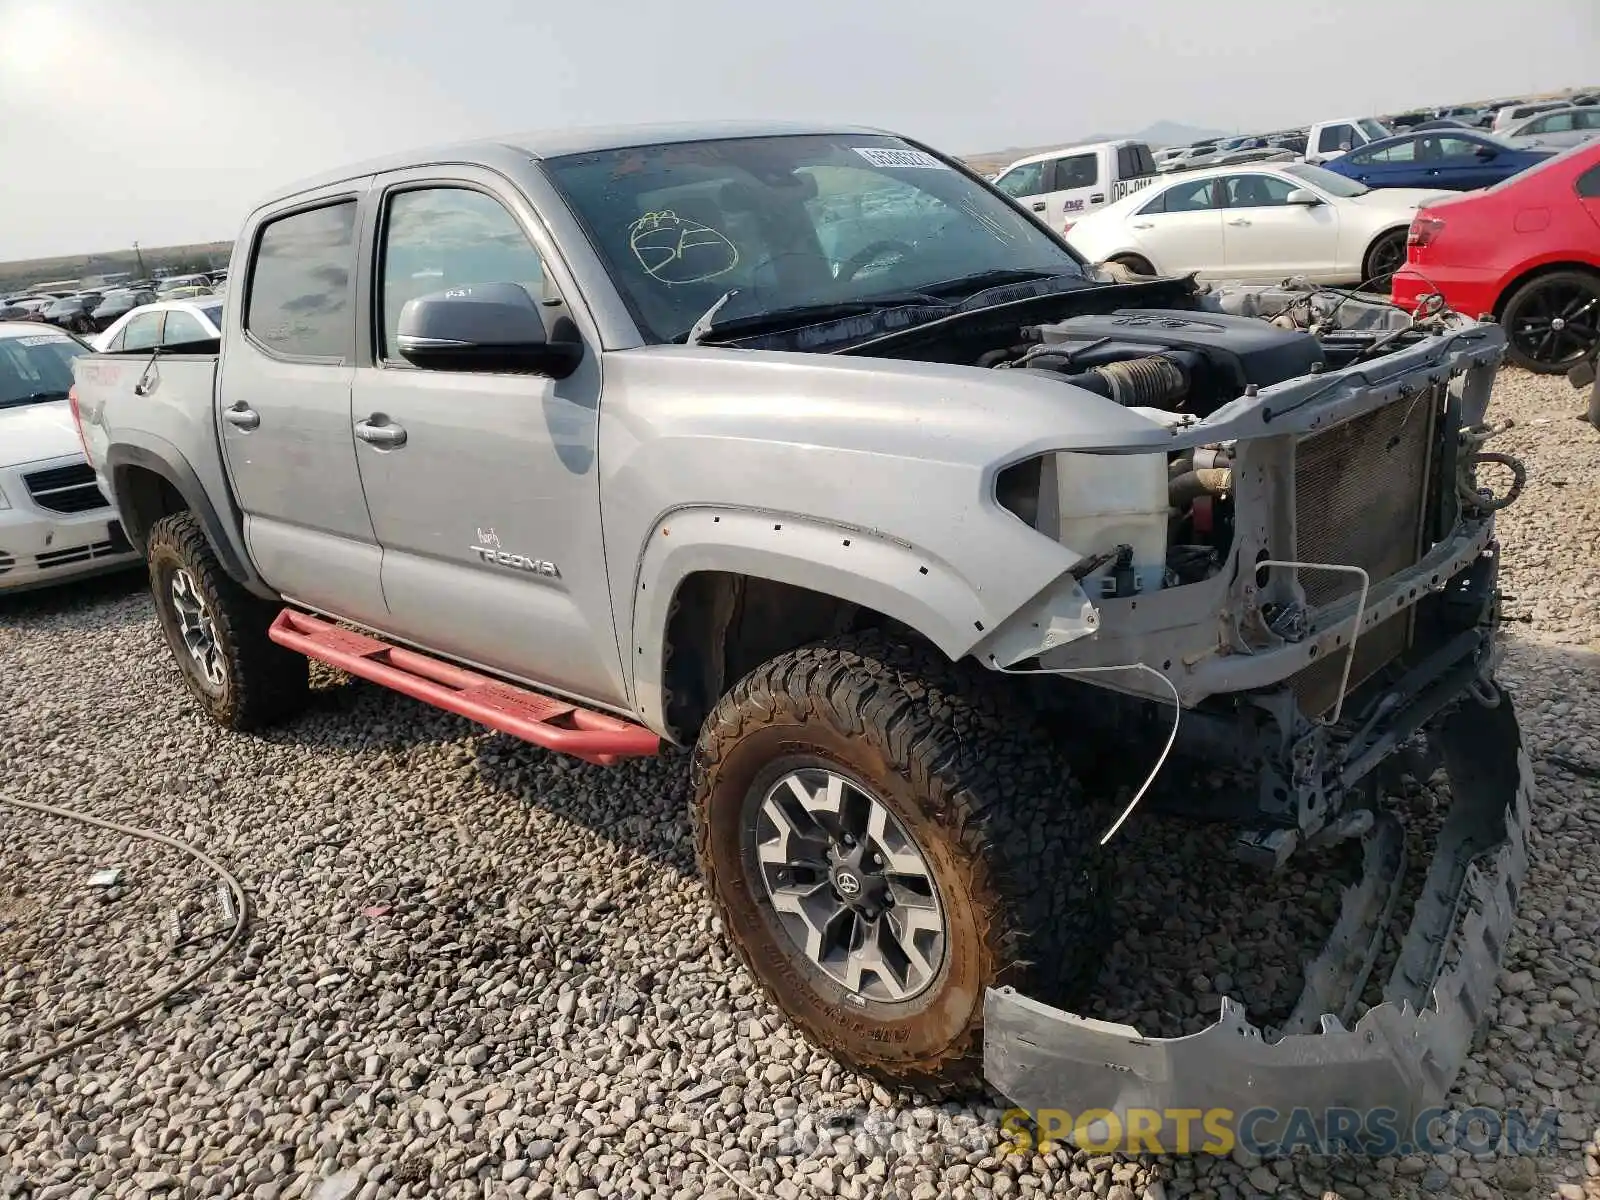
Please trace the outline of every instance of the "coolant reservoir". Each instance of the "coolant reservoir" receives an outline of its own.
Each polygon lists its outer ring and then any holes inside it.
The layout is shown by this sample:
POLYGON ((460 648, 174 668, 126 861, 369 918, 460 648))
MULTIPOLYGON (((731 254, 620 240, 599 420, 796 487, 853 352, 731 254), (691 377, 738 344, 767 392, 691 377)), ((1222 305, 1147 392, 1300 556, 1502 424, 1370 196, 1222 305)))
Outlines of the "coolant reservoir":
MULTIPOLYGON (((1058 502, 1058 540, 1065 546, 1084 555, 1114 550, 1121 544, 1131 545, 1137 590, 1142 593, 1160 590, 1165 573, 1168 525, 1168 475, 1166 455, 1160 453, 1104 454, 1061 452, 1054 455, 1058 502)), ((1110 583, 1110 565, 1084 580, 1084 588, 1093 599, 1110 583)))

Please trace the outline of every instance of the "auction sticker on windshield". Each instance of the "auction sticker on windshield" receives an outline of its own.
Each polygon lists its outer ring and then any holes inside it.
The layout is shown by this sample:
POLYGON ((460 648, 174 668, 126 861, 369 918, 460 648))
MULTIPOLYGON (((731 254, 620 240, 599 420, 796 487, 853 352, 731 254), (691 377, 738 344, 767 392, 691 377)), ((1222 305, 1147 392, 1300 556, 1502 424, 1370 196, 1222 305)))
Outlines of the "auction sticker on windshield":
POLYGON ((20 337, 14 340, 22 346, 33 346, 66 342, 72 340, 66 336, 59 334, 45 334, 43 335, 32 335, 20 337))
POLYGON ((919 150, 872 147, 852 147, 854 151, 874 166, 890 168, 950 169, 947 165, 932 155, 919 150))

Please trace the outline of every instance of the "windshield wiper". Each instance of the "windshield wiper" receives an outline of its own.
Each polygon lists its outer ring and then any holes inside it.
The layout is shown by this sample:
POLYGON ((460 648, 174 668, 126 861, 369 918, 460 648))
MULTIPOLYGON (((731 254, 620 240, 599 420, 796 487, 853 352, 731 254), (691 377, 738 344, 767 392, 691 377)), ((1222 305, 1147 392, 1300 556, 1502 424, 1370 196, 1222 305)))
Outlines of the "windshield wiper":
POLYGON ((862 315, 872 312, 907 307, 948 307, 950 302, 928 294, 912 292, 843 301, 821 302, 789 306, 717 321, 716 314, 732 296, 731 292, 721 297, 686 333, 673 340, 688 344, 705 344, 711 336, 744 335, 781 330, 802 325, 862 315))
POLYGON ((1039 269, 1001 268, 976 273, 928 285, 923 289, 929 292, 952 292, 961 294, 964 299, 991 288, 1010 283, 1018 283, 1053 278, 1074 277, 1072 273, 1039 269))

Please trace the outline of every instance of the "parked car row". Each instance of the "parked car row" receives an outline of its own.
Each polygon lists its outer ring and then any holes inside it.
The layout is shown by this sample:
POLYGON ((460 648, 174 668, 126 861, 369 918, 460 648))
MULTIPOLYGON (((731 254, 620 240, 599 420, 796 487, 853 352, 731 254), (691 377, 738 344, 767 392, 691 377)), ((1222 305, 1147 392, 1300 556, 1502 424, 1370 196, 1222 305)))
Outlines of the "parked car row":
POLYGON ((1066 238, 1084 256, 1150 275, 1198 274, 1202 279, 1259 282, 1299 276, 1320 284, 1356 284, 1391 292, 1394 303, 1410 312, 1441 299, 1457 312, 1500 320, 1507 329, 1511 361, 1536 372, 1565 372, 1600 348, 1600 141, 1588 141, 1558 153, 1495 148, 1489 157, 1465 153, 1457 175, 1448 143, 1481 146, 1464 134, 1413 133, 1390 138, 1320 168, 1307 163, 1268 163, 1187 173, 1138 191, 1072 224, 1066 238), (1368 186, 1378 182, 1432 186, 1368 186), (1407 156, 1387 153, 1404 146, 1407 156))

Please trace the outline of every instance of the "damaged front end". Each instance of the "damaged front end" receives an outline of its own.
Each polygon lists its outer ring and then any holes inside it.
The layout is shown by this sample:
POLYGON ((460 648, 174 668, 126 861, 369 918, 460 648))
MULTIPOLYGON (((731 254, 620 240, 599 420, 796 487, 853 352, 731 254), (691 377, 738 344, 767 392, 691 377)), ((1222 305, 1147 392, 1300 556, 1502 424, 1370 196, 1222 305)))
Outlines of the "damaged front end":
POLYGON ((1005 988, 989 991, 985 1009, 985 1076, 995 1089, 1025 1110, 1103 1111, 1129 1130, 1133 1113, 1157 1114, 1144 1124, 1162 1147, 1184 1146, 1183 1113, 1271 1111, 1252 1131, 1257 1138, 1278 1138, 1294 1112, 1307 1113, 1325 1138, 1329 1113, 1388 1111, 1395 1129, 1410 1128, 1448 1093, 1489 1010, 1527 861, 1526 834, 1532 795, 1532 771, 1509 703, 1497 692, 1495 708, 1470 700, 1440 724, 1438 740, 1454 795, 1418 907, 1381 1002, 1350 1024, 1350 1011, 1370 972, 1403 869, 1403 835, 1393 820, 1379 820, 1367 836, 1365 876, 1346 891, 1341 916, 1323 953, 1306 968, 1306 990, 1276 1041, 1249 1022, 1239 1001, 1225 997, 1218 1022, 1196 1034, 1171 1039, 1145 1037, 1134 1027, 1075 1016, 1005 988))
MULTIPOLYGON (((1387 314, 1330 325, 1322 297, 1307 301, 1301 322, 1318 331, 1326 356, 1311 371, 1246 389, 1200 416, 1172 421, 1161 465, 1171 481, 1164 571, 1139 570, 1147 554, 1087 546, 1087 565, 991 635, 981 652, 995 668, 1087 678, 1121 693, 1153 720, 1171 721, 1177 696, 1179 750, 1243 769, 1258 782, 1235 808, 1241 857, 1272 870, 1299 851, 1342 838, 1362 837, 1364 876, 1344 892, 1342 912, 1291 1016, 1269 1036, 1226 996, 1216 1024, 1189 1037, 1151 1038, 1128 1026, 1077 1016, 1003 988, 986 996, 985 1073, 993 1087, 1024 1110, 1090 1111, 1165 1122, 1158 1145, 1182 1145, 1175 1113, 1265 1111, 1257 1137, 1301 1111, 1321 1130, 1329 1112, 1386 1110, 1402 1125, 1443 1101, 1488 1010, 1524 873, 1532 775, 1509 698, 1493 680, 1499 617, 1494 514, 1521 490, 1521 465, 1483 450, 1490 388, 1505 345, 1500 329, 1444 314, 1425 330, 1387 314), (1403 769, 1424 779, 1442 763, 1454 797, 1382 1000, 1355 1018, 1406 871, 1403 828, 1376 800, 1380 781, 1403 769), (1490 462, 1511 468, 1516 480, 1498 497, 1476 476, 1490 462)), ((1237 316, 1274 316, 1280 329, 1293 324, 1280 297, 1224 288, 1203 302, 1237 316)), ((1031 514, 1042 531, 1067 532, 1050 467, 1038 472, 1031 514)), ((1282 347, 1228 330, 1242 362, 1268 365, 1282 347)), ((1115 335, 1134 342, 1158 338, 1163 319, 1132 314, 1115 335)), ((1125 368, 1107 371, 1106 390, 1146 384, 1125 368)), ((1147 445, 1091 448, 1093 456, 1150 455, 1147 445)), ((1187 380, 1204 379, 1205 362, 1174 355, 1187 380)), ((1166 322, 1187 346, 1201 343, 1180 317, 1166 322)))

